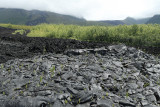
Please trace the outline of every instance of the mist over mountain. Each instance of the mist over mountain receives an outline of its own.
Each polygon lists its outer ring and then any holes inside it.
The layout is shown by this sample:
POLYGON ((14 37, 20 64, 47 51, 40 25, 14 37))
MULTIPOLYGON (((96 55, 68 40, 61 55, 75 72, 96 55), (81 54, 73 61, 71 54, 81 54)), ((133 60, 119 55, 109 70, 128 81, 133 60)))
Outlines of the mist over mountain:
POLYGON ((160 15, 156 15, 152 17, 137 19, 135 19, 131 17, 127 17, 126 19, 122 20, 108 20, 92 21, 88 21, 83 18, 79 18, 74 16, 69 15, 65 15, 52 12, 46 11, 32 10, 30 11, 22 9, 4 8, 0 8, 0 23, 7 23, 16 24, 33 25, 37 25, 42 23, 55 24, 68 24, 85 25, 122 25, 127 24, 125 25, 140 24, 146 24, 155 23, 160 24, 160 15))

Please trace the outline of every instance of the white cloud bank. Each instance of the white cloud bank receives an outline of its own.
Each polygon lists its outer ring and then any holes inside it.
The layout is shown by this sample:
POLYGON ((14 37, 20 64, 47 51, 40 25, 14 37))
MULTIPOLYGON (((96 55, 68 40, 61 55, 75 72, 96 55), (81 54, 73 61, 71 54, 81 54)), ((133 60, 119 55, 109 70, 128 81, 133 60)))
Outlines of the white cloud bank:
POLYGON ((152 16, 155 14, 160 14, 160 0, 0 0, 0 7, 5 8, 21 8, 29 10, 35 9, 42 10, 50 11, 59 13, 64 14, 73 15, 78 17, 82 17, 88 20, 114 20, 123 19, 129 16, 132 17, 139 18, 152 16))

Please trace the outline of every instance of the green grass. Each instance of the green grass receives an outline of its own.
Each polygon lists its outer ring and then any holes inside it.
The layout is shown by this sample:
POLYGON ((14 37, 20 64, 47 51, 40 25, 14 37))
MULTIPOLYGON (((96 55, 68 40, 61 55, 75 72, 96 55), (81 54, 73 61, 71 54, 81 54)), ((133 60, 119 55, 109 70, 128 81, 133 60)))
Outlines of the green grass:
POLYGON ((30 33, 28 33, 29 38, 30 37, 44 37, 57 38, 72 39, 86 41, 104 42, 111 43, 125 43, 126 45, 139 46, 160 46, 160 25, 156 24, 152 24, 132 25, 128 25, 108 26, 85 26, 71 25, 67 25, 59 24, 61 25, 51 24, 43 24, 35 26, 16 25, 6 24, 0 24, 0 26, 8 27, 17 29, 30 30, 30 33))

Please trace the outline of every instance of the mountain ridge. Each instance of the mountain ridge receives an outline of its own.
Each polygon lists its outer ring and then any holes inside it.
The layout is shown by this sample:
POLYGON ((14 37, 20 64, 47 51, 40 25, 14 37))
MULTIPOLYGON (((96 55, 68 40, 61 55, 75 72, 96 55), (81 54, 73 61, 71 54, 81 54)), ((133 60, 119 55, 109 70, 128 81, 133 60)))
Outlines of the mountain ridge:
POLYGON ((146 24, 160 24, 160 13, 159 15, 155 15, 146 22, 146 24))
POLYGON ((136 19, 135 19, 131 17, 127 17, 127 18, 123 20, 124 23, 128 25, 137 24, 145 24, 151 17, 144 18, 136 19))
POLYGON ((156 15, 152 17, 143 18, 139 19, 137 19, 130 17, 125 18, 127 19, 121 20, 109 20, 91 21, 87 21, 87 20, 83 18, 79 18, 74 16, 61 14, 53 12, 48 11, 32 10, 28 10, 12 8, 0 8, 0 23, 7 23, 16 24, 33 25, 37 25, 42 23, 53 24, 68 24, 85 25, 83 26, 92 25, 105 25, 103 26, 110 25, 122 25, 127 24, 125 25, 142 24, 146 24, 155 23, 160 24, 160 15, 156 15))

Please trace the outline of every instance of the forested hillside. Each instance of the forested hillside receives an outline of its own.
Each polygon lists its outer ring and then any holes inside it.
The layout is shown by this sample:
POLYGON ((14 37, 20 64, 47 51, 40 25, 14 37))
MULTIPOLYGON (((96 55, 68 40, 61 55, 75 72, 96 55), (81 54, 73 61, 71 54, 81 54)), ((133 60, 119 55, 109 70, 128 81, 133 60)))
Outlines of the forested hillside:
POLYGON ((148 20, 146 24, 160 24, 160 15, 156 15, 154 16, 149 20, 148 20))

